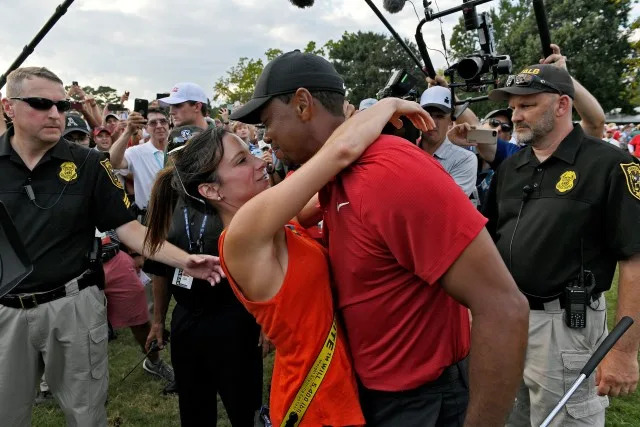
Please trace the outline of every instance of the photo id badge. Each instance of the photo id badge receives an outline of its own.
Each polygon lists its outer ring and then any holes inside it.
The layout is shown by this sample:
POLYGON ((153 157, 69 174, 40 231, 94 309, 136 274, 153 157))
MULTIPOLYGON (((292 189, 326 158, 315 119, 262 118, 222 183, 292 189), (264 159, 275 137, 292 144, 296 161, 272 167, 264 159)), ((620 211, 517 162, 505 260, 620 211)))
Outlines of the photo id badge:
POLYGON ((182 269, 175 268, 172 284, 186 289, 191 289, 193 281, 193 277, 190 276, 184 273, 182 269))

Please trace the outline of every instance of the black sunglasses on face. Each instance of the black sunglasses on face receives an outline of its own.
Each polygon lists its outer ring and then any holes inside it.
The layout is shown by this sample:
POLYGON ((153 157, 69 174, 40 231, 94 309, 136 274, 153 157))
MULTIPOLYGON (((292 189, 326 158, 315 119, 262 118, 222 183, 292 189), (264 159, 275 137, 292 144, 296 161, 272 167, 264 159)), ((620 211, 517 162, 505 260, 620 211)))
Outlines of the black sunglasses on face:
POLYGON ((26 103, 34 109, 41 111, 45 111, 51 109, 51 107, 55 105, 59 113, 62 113, 71 110, 71 102, 67 100, 54 101, 46 98, 38 97, 11 97, 10 99, 16 100, 20 100, 26 103))
POLYGON ((509 132, 512 130, 512 126, 510 124, 502 122, 500 120, 492 118, 492 119, 487 120, 490 126, 496 128, 494 127, 500 126, 501 130, 504 132, 509 132))

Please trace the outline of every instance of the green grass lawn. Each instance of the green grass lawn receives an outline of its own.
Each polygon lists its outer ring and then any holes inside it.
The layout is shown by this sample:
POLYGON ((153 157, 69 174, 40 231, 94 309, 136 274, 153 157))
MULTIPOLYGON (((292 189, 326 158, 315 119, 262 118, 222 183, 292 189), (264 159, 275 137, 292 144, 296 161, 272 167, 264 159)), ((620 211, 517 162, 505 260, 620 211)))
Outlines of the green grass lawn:
MULTIPOLYGON (((141 357, 140 351, 130 332, 126 329, 118 331, 118 338, 109 344, 110 385, 109 389, 108 418, 110 426, 174 426, 179 425, 178 405, 176 397, 168 397, 161 394, 164 383, 151 377, 139 367, 122 385, 117 384, 141 357)), ((606 425, 611 427, 640 426, 640 392, 636 391, 632 396, 612 398, 610 407, 607 412, 606 425)), ((36 407, 34 411, 33 426, 64 426, 64 417, 54 402, 36 407)), ((607 295, 609 329, 613 329, 615 318, 615 304, 617 293, 617 273, 612 289, 607 295)), ((266 389, 272 368, 273 358, 271 354, 265 361, 265 387, 264 400, 267 397, 266 389)), ((230 427, 222 405, 218 400, 219 420, 218 426, 230 427)), ((162 351, 162 358, 169 360, 168 351, 162 351)))

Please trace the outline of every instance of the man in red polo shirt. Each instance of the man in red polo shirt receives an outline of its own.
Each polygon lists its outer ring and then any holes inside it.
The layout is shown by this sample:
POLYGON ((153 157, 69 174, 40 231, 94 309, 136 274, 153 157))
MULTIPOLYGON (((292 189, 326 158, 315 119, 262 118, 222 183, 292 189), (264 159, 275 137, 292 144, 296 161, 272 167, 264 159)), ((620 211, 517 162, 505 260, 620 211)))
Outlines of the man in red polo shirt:
MULTIPOLYGON (((484 227, 485 221, 451 178, 431 157, 405 140, 391 136, 381 136, 361 157, 321 191, 320 199, 324 213, 323 234, 328 243, 337 301, 361 386, 360 401, 369 426, 395 426, 460 425, 503 426, 521 380, 528 325, 528 304, 517 288, 484 227), (471 310, 474 321, 473 334, 470 330, 467 307, 471 310), (471 348, 471 357, 467 376, 467 357, 471 348)), ((258 80, 252 100, 232 114, 231 118, 247 123, 262 123, 266 126, 265 141, 270 142, 278 157, 294 164, 302 164, 320 149, 329 136, 343 121, 344 83, 331 64, 320 57, 295 51, 284 54, 269 63, 258 80)))

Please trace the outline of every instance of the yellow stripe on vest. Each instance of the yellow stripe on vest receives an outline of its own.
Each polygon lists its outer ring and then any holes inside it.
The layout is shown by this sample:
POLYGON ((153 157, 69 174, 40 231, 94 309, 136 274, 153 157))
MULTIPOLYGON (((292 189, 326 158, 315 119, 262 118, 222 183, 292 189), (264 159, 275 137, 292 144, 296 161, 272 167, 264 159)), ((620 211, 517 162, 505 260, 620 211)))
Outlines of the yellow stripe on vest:
POLYGON ((280 427, 297 427, 300 423, 314 396, 323 380, 331 362, 337 341, 337 324, 335 316, 334 317, 329 333, 321 350, 285 416, 280 427))

